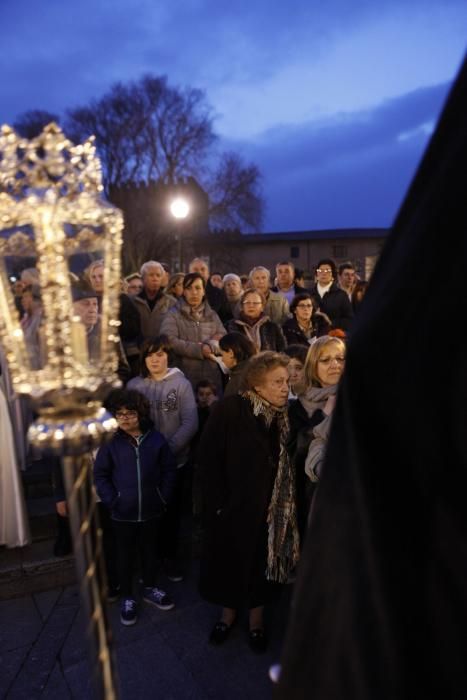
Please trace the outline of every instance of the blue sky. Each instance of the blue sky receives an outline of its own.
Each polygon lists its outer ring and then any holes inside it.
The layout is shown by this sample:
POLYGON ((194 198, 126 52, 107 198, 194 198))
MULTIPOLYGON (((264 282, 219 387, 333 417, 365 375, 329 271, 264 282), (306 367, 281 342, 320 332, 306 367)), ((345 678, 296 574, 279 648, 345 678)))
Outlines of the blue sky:
POLYGON ((101 95, 114 81, 136 79, 144 73, 167 74, 171 83, 203 88, 216 116, 215 125, 223 146, 233 147, 261 167, 266 205, 264 230, 273 231, 321 228, 390 225, 423 152, 464 53, 467 30, 467 3, 463 0, 397 0, 389 1, 303 0, 275 3, 270 0, 239 0, 226 6, 214 0, 81 0, 79 4, 56 0, 44 2, 15 0, 0 9, 0 66, 2 73, 0 121, 10 123, 24 110, 38 108, 60 113, 101 95))

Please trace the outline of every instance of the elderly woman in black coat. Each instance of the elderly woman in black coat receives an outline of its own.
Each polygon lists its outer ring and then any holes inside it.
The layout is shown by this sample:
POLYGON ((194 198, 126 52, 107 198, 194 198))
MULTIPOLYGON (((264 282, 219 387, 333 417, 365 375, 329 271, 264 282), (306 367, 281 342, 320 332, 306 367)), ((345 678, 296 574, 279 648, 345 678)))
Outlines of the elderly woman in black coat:
POLYGON ((272 592, 271 582, 284 583, 297 561, 299 548, 295 500, 295 481, 292 464, 285 447, 288 434, 287 402, 288 396, 288 358, 282 354, 269 351, 253 356, 249 361, 245 379, 249 388, 243 395, 230 396, 214 407, 203 434, 198 452, 202 477, 205 511, 205 537, 201 567, 200 590, 205 599, 223 607, 221 616, 211 633, 210 642, 219 644, 225 641, 241 607, 249 608, 249 644, 254 651, 264 651, 267 644, 263 624, 263 607, 272 592))

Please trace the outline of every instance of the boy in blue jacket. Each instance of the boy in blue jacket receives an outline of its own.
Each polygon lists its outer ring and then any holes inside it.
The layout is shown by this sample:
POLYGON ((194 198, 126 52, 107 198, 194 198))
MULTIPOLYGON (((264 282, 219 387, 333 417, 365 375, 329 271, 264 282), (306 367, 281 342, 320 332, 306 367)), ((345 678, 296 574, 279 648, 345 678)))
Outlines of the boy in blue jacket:
POLYGON ((112 439, 100 448, 97 454, 94 467, 94 479, 97 492, 103 503, 110 511, 116 538, 120 589, 122 597, 120 618, 123 625, 133 625, 137 619, 137 604, 132 592, 133 567, 135 551, 140 551, 144 590, 143 600, 156 606, 162 610, 171 610, 175 605, 166 593, 155 586, 157 564, 156 557, 156 546, 159 522, 165 511, 171 495, 175 479, 175 460, 164 437, 154 429, 150 416, 150 406, 146 398, 136 391, 122 390, 113 395, 109 407, 118 422, 118 429, 112 439))

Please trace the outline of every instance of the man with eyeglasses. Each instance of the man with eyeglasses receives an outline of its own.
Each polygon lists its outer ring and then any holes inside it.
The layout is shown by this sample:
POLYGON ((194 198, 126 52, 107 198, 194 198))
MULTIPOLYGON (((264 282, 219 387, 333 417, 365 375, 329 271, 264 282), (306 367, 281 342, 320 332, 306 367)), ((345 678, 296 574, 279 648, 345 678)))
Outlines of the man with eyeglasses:
POLYGON ((316 283, 310 291, 310 293, 319 311, 327 316, 331 325, 331 329, 341 329, 346 332, 349 330, 353 316, 352 306, 347 293, 340 289, 337 283, 337 272, 335 262, 331 259, 323 259, 318 262, 316 269, 316 283))

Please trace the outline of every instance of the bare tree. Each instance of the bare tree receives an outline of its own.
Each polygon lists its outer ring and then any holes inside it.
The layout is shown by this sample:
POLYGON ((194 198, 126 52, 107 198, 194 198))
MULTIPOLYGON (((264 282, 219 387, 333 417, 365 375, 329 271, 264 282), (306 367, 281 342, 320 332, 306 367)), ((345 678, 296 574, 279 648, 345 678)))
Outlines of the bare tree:
POLYGON ((17 133, 21 136, 28 139, 32 139, 38 136, 46 125, 52 122, 59 123, 59 117, 56 115, 46 111, 37 109, 35 110, 29 110, 19 115, 16 119, 13 126, 17 133))
POLYGON ((234 242, 230 233, 226 234, 225 229, 259 229, 264 202, 259 189, 260 175, 256 165, 243 163, 236 153, 226 153, 216 157, 214 150, 217 137, 213 129, 212 111, 203 92, 197 89, 172 87, 165 76, 145 75, 137 81, 115 84, 100 98, 68 111, 61 121, 57 115, 41 110, 31 110, 18 116, 14 126, 23 137, 34 138, 50 121, 61 122, 66 135, 77 144, 94 134, 103 169, 104 185, 109 199, 122 209, 125 217, 124 246, 124 266, 126 271, 137 269, 144 260, 152 257, 169 260, 173 258, 177 236, 183 235, 186 254, 201 254, 213 246, 220 256, 223 244, 228 258, 231 251, 227 250, 234 242), (177 224, 167 214, 169 198, 180 192, 180 183, 188 183, 194 205, 186 224, 177 224), (224 234, 209 231, 212 226, 224 229, 224 234))
POLYGON ((81 140, 94 133, 96 142, 103 166, 106 187, 119 186, 138 181, 147 183, 156 179, 172 182, 177 178, 196 174, 201 168, 209 148, 215 140, 209 108, 202 91, 189 88, 182 90, 169 86, 166 77, 157 77, 146 75, 138 81, 126 84, 116 83, 102 99, 92 101, 88 106, 69 110, 67 121, 67 132, 73 135, 74 139, 81 140))
POLYGON ((223 154, 211 183, 207 188, 210 198, 210 207, 209 211, 211 220, 219 226, 235 229, 245 227, 251 230, 257 230, 261 227, 264 203, 260 191, 260 172, 256 165, 252 164, 245 165, 238 154, 231 152, 223 154))

